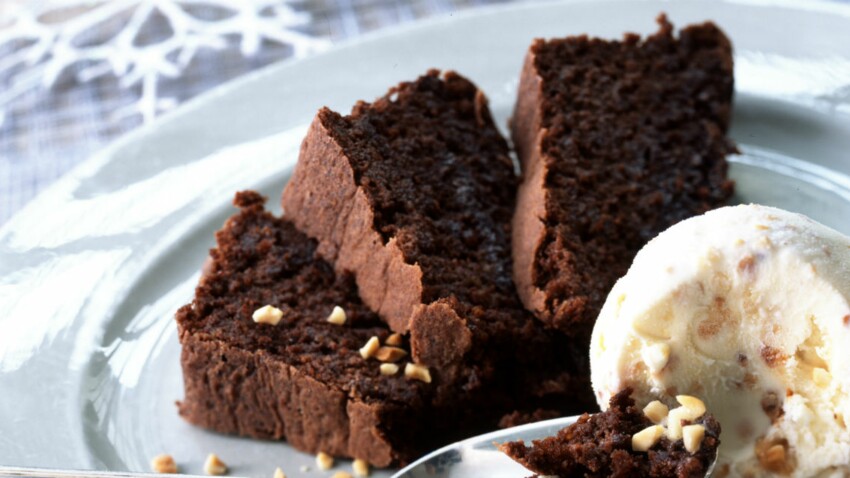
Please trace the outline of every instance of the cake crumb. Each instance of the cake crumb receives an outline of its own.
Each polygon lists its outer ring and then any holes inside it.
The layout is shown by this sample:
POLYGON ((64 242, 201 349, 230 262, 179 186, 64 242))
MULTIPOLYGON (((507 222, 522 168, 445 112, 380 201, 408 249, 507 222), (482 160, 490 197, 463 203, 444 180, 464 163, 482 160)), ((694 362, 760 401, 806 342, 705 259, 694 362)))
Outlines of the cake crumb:
POLYGON ((319 469, 324 471, 328 470, 332 468, 334 464, 334 460, 332 456, 324 452, 319 452, 316 457, 316 463, 319 469))
POLYGON ((227 473, 227 465, 214 453, 210 453, 206 459, 204 465, 204 470, 206 474, 214 476, 223 475, 227 473))
POLYGON ((388 345, 394 346, 398 346, 402 345, 403 341, 401 334, 397 333, 393 333, 385 340, 385 344, 388 345))
POLYGON ((405 367, 404 375, 408 378, 422 381, 426 383, 431 383, 431 377, 430 372, 428 368, 424 366, 411 363, 407 363, 405 367))
POLYGON ((154 457, 151 462, 151 467, 153 471, 157 473, 168 474, 172 474, 177 473, 178 469, 176 464, 172 456, 167 454, 161 454, 154 457))
POLYGON ((367 359, 371 357, 376 354, 380 347, 380 343, 377 336, 372 336, 366 343, 363 347, 358 350, 363 359, 367 359))
POLYGON ((334 307, 328 317, 327 322, 337 325, 342 325, 346 323, 347 317, 345 312, 343 308, 339 306, 334 306, 334 307))
POLYGON ((394 375, 398 372, 399 368, 398 364, 390 363, 384 363, 380 365, 380 373, 383 375, 394 375))
POLYGON ((351 474, 347 472, 343 471, 338 471, 333 474, 331 478, 353 478, 351 474))
POLYGON ((370 472, 368 462, 362 459, 355 459, 352 464, 353 471, 356 476, 361 477, 369 476, 370 472))
POLYGON ((286 476, 282 469, 279 467, 277 467, 273 475, 273 478, 286 478, 286 476))
POLYGON ((277 325, 283 316, 283 311, 271 305, 267 305, 255 310, 252 315, 252 318, 255 323, 260 323, 272 325, 277 325))

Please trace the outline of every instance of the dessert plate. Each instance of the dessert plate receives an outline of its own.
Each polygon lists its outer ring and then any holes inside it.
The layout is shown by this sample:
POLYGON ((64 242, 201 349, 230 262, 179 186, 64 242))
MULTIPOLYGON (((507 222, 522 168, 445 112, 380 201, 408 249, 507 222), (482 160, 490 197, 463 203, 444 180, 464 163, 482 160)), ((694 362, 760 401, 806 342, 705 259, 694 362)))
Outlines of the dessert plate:
MULTIPOLYGON (((346 112, 358 98, 372 99, 399 81, 411 79, 431 67, 458 69, 486 90, 498 122, 504 126, 512 108, 522 57, 532 38, 584 33, 614 38, 626 31, 652 32, 655 15, 665 10, 676 25, 713 19, 727 31, 736 46, 736 98, 732 134, 744 153, 732 160, 731 174, 738 184, 737 201, 762 203, 802 212, 850 235, 850 5, 834 3, 743 0, 725 2, 607 1, 592 0, 483 9, 370 37, 298 63, 282 63, 214 90, 155 123, 128 136, 86 162, 41 194, 0 229, 0 465, 146 471, 152 455, 172 453, 185 473, 201 473, 205 456, 214 451, 230 465, 232 475, 268 477, 278 465, 291 477, 330 475, 316 470, 313 457, 282 444, 221 436, 187 425, 178 417, 174 402, 183 396, 173 312, 189 300, 214 232, 233 211, 229 204, 235 190, 260 189, 274 206, 297 156, 299 143, 312 116, 322 104, 346 112)), ((347 462, 338 462, 338 469, 351 469, 347 462)))

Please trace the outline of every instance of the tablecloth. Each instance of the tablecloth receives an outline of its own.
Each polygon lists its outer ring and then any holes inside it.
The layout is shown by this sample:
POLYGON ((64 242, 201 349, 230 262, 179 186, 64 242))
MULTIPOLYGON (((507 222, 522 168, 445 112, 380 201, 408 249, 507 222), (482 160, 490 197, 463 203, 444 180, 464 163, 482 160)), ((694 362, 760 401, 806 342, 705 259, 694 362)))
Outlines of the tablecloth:
POLYGON ((276 61, 309 56, 366 33, 425 18, 451 15, 455 12, 510 0, 176 0, 48 1, 0 0, 0 221, 0 226, 40 191, 112 140, 156 118, 191 98, 222 83, 276 61))

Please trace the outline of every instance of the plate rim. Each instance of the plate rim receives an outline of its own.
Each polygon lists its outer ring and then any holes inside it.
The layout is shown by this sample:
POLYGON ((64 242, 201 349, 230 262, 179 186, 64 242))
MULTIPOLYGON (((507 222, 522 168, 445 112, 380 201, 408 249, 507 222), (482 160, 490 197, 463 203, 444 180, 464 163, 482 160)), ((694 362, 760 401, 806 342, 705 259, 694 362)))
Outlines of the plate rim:
MULTIPOLYGON (((227 81, 182 103, 175 109, 164 113, 149 123, 140 126, 114 139, 71 168, 49 185, 40 191, 0 226, 0 240, 10 234, 20 221, 20 217, 28 214, 47 198, 66 188, 101 164, 110 161, 119 150, 143 140, 153 133, 187 117, 202 106, 234 91, 244 89, 258 81, 332 54, 400 35, 405 35, 418 30, 431 28, 435 25, 460 21, 468 17, 478 17, 519 10, 545 8, 555 5, 590 3, 622 3, 624 0, 546 0, 541 2, 529 2, 489 5, 460 11, 447 17, 443 14, 370 32, 354 38, 348 39, 325 50, 304 58, 289 58, 274 62, 256 70, 227 81)), ((727 4, 790 9, 837 14, 850 19, 850 2, 844 4, 839 0, 720 0, 727 4)), ((711 0, 692 0, 688 3, 710 5, 717 2, 711 0)), ((632 3, 639 3, 645 0, 631 0, 632 3)))
MULTIPOLYGON (((326 52, 303 59, 285 61, 272 64, 257 71, 225 83, 188 101, 175 110, 163 115, 157 121, 126 134, 78 165, 40 194, 11 218, 0 230, 0 259, 7 253, 2 244, 5 235, 12 232, 13 219, 21 217, 30 207, 44 208, 45 204, 38 204, 38 198, 45 197, 41 201, 48 201, 51 205, 56 199, 58 193, 82 181, 91 181, 87 173, 116 159, 113 155, 128 145, 147 140, 148 136, 163 128, 170 128, 173 122, 180 123, 198 109, 221 97, 250 87, 255 82, 265 78, 283 74, 290 69, 295 69, 304 64, 347 49, 358 48, 371 42, 381 42, 398 35, 416 34, 420 29, 427 30, 438 25, 455 23, 469 17, 476 17, 521 10, 545 9, 553 5, 562 6, 566 4, 599 4, 592 0, 573 0, 566 2, 549 2, 526 4, 500 5, 467 11, 465 15, 460 14, 447 18, 442 16, 423 21, 379 31, 359 38, 326 52), (49 192, 53 197, 45 196, 49 192)), ((788 4, 799 5, 797 1, 786 1, 733 0, 722 2, 727 4, 758 5, 768 5, 764 8, 772 8, 776 4, 784 5, 788 4)), ((710 4, 708 0, 689 2, 695 4, 710 4)), ((617 4, 630 3, 616 0, 607 3, 617 4)), ((850 18, 850 5, 848 5, 846 18, 850 18)), ((126 295, 118 301, 119 305, 126 299, 126 295)), ((830 2, 815 2, 831 6, 830 2)), ((812 11, 809 7, 804 11, 812 11)))

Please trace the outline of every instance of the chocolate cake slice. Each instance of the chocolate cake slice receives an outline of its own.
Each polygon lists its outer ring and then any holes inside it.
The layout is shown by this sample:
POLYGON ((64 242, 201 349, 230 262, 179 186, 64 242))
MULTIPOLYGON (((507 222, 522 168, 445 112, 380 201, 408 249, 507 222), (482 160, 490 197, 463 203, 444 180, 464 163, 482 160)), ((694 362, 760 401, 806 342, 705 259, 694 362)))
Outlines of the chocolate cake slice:
MULTIPOLYGON (((445 444, 495 428, 503 415, 517 416, 568 411, 574 387, 584 392, 590 387, 571 378, 525 368, 521 363, 499 363, 482 359, 482 363, 499 367, 500 376, 513 379, 485 380, 484 374, 463 374, 459 383, 437 375, 430 380, 424 369, 410 366, 408 339, 393 332, 360 301, 352 274, 338 273, 317 254, 317 243, 297 230, 287 219, 274 217, 263 209, 265 199, 251 191, 237 194, 234 202, 240 209, 219 232, 192 303, 179 309, 176 315, 181 343, 185 398, 179 404, 180 414, 189 422, 218 432, 265 439, 284 439, 302 451, 363 459, 378 467, 402 464, 445 444), (520 375, 538 387, 517 386, 520 375), (277 313, 277 324, 263 320, 277 313)), ((554 363, 554 370, 570 369, 554 363)))
POLYGON ((495 390, 526 390, 516 380, 525 380, 543 395, 560 396, 559 407, 593 404, 587 377, 586 347, 552 337, 522 307, 511 279, 510 224, 516 193, 517 179, 506 143, 494 125, 484 94, 458 73, 432 71, 412 82, 402 83, 373 103, 359 102, 348 117, 324 108, 316 116, 304 141, 294 174, 281 199, 286 214, 300 230, 319 241, 319 253, 339 271, 353 272, 363 302, 379 314, 394 331, 409 334, 414 362, 430 367, 439 383, 456 383, 453 393, 466 393, 500 381, 495 390))
POLYGON ((408 349, 407 342, 390 339, 391 331, 360 301, 351 275, 335 273, 332 267, 316 255, 316 243, 295 229, 293 225, 262 210, 264 199, 254 191, 238 193, 234 203, 242 209, 216 235, 217 243, 193 301, 176 312, 186 397, 179 405, 180 414, 189 422, 215 431, 258 438, 283 439, 302 451, 364 459, 377 467, 406 462, 442 444, 494 425, 501 411, 475 395, 457 396, 454 401, 437 404, 433 401, 438 385, 404 375, 407 357, 397 362, 401 371, 383 370, 377 356, 366 360, 359 351, 374 336, 380 344, 394 343, 396 349, 408 349), (265 305, 278 310, 278 324, 255 322, 255 313, 261 321, 265 305), (338 325, 327 320, 336 306, 344 310, 345 322, 338 325))
POLYGON ((546 324, 586 341, 594 321, 610 288, 626 271, 637 251, 651 238, 674 223, 723 204, 731 194, 734 186, 727 178, 726 156, 737 150, 726 136, 733 90, 733 67, 730 40, 712 23, 688 26, 676 38, 664 15, 659 16, 660 31, 644 39, 629 33, 620 41, 608 41, 581 36, 550 40, 537 40, 531 45, 522 71, 517 102, 511 124, 512 137, 520 159, 523 177, 513 222, 514 279, 525 306, 546 324))
MULTIPOLYGON (((573 424, 563 429, 555 436, 533 441, 530 447, 519 441, 502 444, 499 448, 510 457, 535 473, 551 476, 601 478, 605 477, 704 478, 713 465, 719 444, 720 426, 713 416, 702 411, 691 414, 689 420, 679 420, 677 432, 671 435, 673 416, 686 416, 690 413, 684 405, 679 412, 672 410, 668 416, 666 406, 655 401, 642 411, 630 396, 631 390, 625 389, 611 398, 609 410, 591 415, 584 414, 573 424)), ((702 404, 697 398, 694 403, 702 404)))

